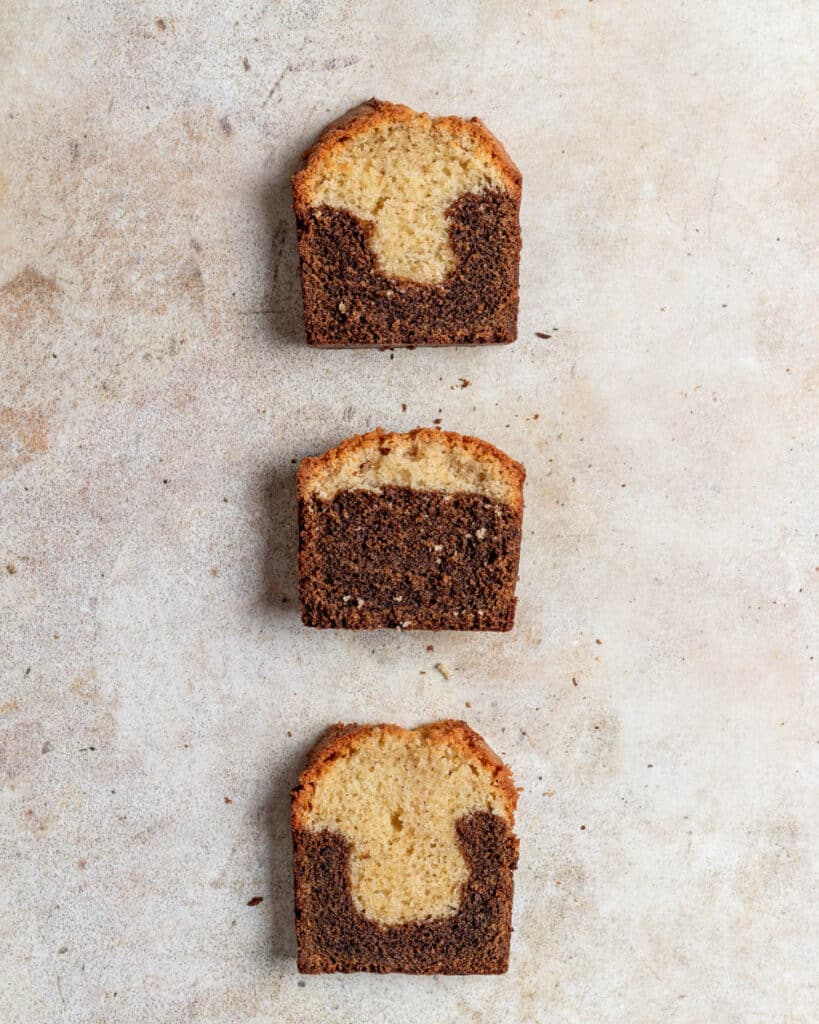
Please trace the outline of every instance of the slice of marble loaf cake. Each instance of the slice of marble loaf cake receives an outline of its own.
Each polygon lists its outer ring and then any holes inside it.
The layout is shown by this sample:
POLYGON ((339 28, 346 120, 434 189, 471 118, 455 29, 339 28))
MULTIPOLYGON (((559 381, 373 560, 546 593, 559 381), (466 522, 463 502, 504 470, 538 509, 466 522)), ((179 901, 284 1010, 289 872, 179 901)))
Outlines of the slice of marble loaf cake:
POLYGON ((471 728, 461 721, 444 721, 409 731, 394 725, 335 725, 313 751, 292 795, 291 819, 294 848, 295 905, 299 971, 306 973, 370 971, 424 974, 501 974, 508 969, 514 870, 517 864, 518 841, 513 832, 517 794, 510 770, 471 728))
POLYGON ((400 105, 371 100, 332 123, 305 157, 305 166, 293 179, 307 343, 316 346, 404 346, 505 343, 515 341, 517 330, 521 175, 499 142, 477 119, 431 118, 400 105))
POLYGON ((321 456, 302 460, 297 477, 299 512, 299 585, 303 623, 328 628, 372 629, 379 628, 506 631, 514 624, 523 509, 524 468, 492 445, 477 438, 436 430, 418 429, 406 434, 377 431, 351 438, 321 456))

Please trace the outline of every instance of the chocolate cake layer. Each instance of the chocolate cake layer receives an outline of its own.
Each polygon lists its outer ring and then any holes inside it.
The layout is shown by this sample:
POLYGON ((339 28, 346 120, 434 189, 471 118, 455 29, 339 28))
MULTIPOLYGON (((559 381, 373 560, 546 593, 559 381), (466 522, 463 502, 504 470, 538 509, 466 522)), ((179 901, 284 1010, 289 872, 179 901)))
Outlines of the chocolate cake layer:
POLYGON ((478 494, 429 491, 389 486, 378 492, 363 490, 342 490, 330 501, 315 499, 300 502, 299 582, 303 623, 318 627, 483 630, 506 631, 513 627, 521 534, 521 511, 478 494))
POLYGON ((508 970, 513 888, 512 873, 517 863, 518 843, 509 826, 498 816, 478 811, 457 822, 459 844, 470 871, 459 909, 452 917, 385 927, 364 917, 356 909, 352 899, 347 840, 335 833, 294 830, 295 897, 299 971, 306 973, 369 971, 380 973, 399 972, 425 974, 496 974, 508 970))
POLYGON ((326 207, 312 210, 297 219, 307 342, 311 345, 333 347, 365 346, 388 347, 430 345, 508 343, 515 340, 517 327, 520 233, 517 199, 499 189, 460 196, 447 211, 450 244, 456 258, 455 268, 441 285, 426 285, 383 276, 367 241, 373 227, 345 211, 326 207))

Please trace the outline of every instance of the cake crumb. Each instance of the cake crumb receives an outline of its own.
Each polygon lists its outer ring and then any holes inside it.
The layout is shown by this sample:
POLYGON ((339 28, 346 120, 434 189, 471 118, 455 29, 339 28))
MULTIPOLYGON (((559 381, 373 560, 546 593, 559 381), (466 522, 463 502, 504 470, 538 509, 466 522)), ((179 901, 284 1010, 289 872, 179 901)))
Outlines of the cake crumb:
POLYGON ((542 332, 535 332, 535 336, 541 339, 547 340, 551 338, 551 334, 546 333, 542 332))
POLYGON ((232 799, 226 796, 224 798, 224 803, 227 804, 232 804, 232 799))
POLYGON ((467 379, 463 378, 460 378, 460 385, 461 389, 464 389, 470 386, 471 382, 467 379))
POLYGON ((469 709, 471 709, 472 705, 471 702, 467 701, 465 703, 465 707, 469 709))
POLYGON ((435 663, 435 667, 446 680, 448 680, 451 678, 451 674, 447 666, 442 662, 435 663))
POLYGON ((8 574, 12 575, 16 574, 17 570, 15 563, 8 563, 6 567, 8 574))
POLYGON ((602 645, 602 640, 600 639, 596 639, 595 641, 596 645, 602 645))
POLYGON ((247 907, 253 907, 257 906, 265 899, 261 896, 253 896, 247 903, 247 907))

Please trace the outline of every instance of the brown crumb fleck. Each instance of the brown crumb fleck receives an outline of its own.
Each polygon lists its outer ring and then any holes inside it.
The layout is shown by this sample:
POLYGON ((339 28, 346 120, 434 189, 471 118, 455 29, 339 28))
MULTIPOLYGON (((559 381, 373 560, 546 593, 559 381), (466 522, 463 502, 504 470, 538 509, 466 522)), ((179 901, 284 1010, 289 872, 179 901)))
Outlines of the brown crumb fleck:
POLYGON ((228 804, 232 804, 232 799, 226 796, 224 798, 224 803, 230 805, 228 804))
POLYGON ((165 31, 167 26, 165 20, 162 18, 158 18, 154 21, 156 26, 160 31, 165 31))
POLYGON ((12 575, 16 574, 17 570, 15 563, 8 563, 6 567, 8 574, 12 575))
MULTIPOLYGON (((426 649, 429 653, 434 651, 434 645, 430 644, 426 645, 426 649)), ((817 571, 819 571, 819 567, 817 567, 817 571)))
POLYGON ((602 645, 602 643, 603 643, 601 639, 596 639, 595 641, 596 645, 602 645))
POLYGON ((406 412, 407 410, 407 404, 405 403, 401 403, 401 408, 402 412, 406 412))
POLYGON ((541 332, 535 332, 535 336, 541 339, 548 340, 553 336, 547 333, 541 332))
POLYGON ((578 685, 576 678, 577 677, 572 677, 572 683, 576 688, 578 685))
POLYGON ((288 730, 286 734, 289 738, 292 738, 292 731, 288 730))
POLYGON ((538 413, 534 413, 532 417, 533 420, 538 420, 540 416, 540 414, 538 413))
POLYGON ((210 575, 214 577, 216 577, 219 575, 219 571, 218 567, 215 566, 210 568, 210 575))
POLYGON ((586 826, 581 824, 580 829, 584 831, 586 830, 586 826))
POLYGON ((250 64, 247 58, 243 56, 243 67, 246 72, 250 69, 250 64))
POLYGON ((460 385, 461 389, 465 389, 465 388, 469 387, 471 382, 468 379, 460 378, 460 385))
POLYGON ((261 896, 256 896, 247 901, 247 907, 253 907, 257 906, 265 899, 261 896))
POLYGON ((471 702, 467 701, 466 703, 465 701, 465 707, 469 709, 471 709, 472 705, 471 702))
POLYGON ((435 424, 439 424, 443 421, 442 420, 440 417, 438 418, 433 419, 433 423, 435 424))

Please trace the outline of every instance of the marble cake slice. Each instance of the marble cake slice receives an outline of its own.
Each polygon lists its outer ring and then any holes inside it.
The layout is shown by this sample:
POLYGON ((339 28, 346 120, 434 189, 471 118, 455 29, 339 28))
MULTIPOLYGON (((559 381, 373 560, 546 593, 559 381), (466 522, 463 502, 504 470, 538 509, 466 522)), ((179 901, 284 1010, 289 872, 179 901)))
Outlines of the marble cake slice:
POLYGON ((513 831, 517 794, 510 770, 465 722, 448 720, 409 731, 394 725, 334 726, 313 751, 292 795, 291 820, 294 849, 295 907, 299 970, 304 973, 357 972, 432 974, 500 974, 508 970, 514 871, 517 865, 518 841, 513 831))
POLYGON ((297 478, 299 513, 299 587, 303 623, 326 628, 373 629, 379 628, 507 631, 514 623, 523 511, 524 468, 488 442, 472 437, 427 428, 404 434, 376 431, 349 439, 320 457, 302 459, 297 478))
POLYGON ((299 245, 306 337, 309 345, 330 347, 369 346, 379 347, 503 343, 514 342, 517 333, 521 176, 502 146, 478 119, 433 118, 398 105, 371 99, 329 126, 305 157, 305 167, 292 178, 299 245))

